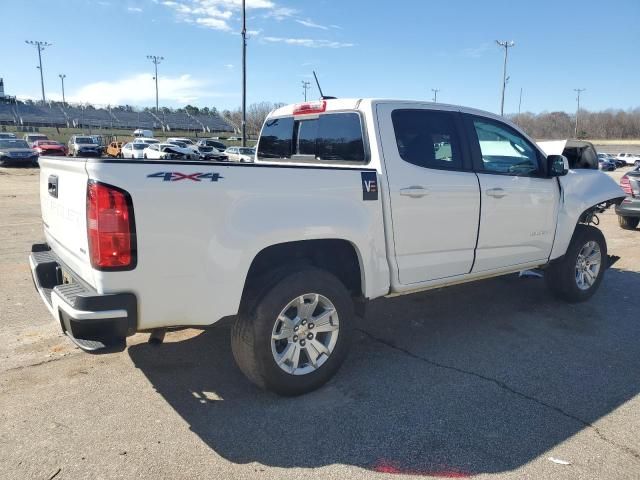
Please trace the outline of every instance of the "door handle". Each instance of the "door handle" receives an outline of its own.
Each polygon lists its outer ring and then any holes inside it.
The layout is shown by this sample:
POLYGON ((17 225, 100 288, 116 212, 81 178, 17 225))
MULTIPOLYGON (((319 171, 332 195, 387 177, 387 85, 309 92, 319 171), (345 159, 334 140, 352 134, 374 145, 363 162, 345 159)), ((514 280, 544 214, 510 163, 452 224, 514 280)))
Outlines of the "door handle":
POLYGON ((507 193, 504 189, 500 188, 491 188, 493 189, 488 189, 486 192, 487 195, 496 198, 501 198, 506 197, 507 193))
POLYGON ((411 186, 411 187, 400 189, 400 195, 407 196, 414 198, 420 198, 425 196, 429 194, 429 190, 421 186, 411 186))

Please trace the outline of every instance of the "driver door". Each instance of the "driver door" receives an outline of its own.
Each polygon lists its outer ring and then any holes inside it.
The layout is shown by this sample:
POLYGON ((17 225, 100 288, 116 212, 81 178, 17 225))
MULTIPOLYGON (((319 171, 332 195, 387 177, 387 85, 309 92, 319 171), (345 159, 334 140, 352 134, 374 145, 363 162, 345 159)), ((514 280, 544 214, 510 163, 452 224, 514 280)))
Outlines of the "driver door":
POLYGON ((559 187, 556 179, 547 177, 544 164, 546 159, 535 146, 525 136, 509 125, 494 119, 471 115, 464 115, 471 142, 474 160, 474 168, 479 178, 481 193, 481 205, 480 226, 473 272, 487 271, 539 261, 545 263, 551 253, 555 232, 559 201, 559 187))

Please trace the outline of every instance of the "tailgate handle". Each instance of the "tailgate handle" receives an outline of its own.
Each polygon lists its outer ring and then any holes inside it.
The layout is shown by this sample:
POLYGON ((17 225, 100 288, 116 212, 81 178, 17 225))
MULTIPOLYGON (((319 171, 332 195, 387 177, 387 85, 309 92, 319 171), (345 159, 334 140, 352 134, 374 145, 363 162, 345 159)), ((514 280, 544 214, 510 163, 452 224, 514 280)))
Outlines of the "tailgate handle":
POLYGON ((58 198, 58 177, 55 175, 50 175, 48 178, 48 191, 49 195, 55 198, 58 198))

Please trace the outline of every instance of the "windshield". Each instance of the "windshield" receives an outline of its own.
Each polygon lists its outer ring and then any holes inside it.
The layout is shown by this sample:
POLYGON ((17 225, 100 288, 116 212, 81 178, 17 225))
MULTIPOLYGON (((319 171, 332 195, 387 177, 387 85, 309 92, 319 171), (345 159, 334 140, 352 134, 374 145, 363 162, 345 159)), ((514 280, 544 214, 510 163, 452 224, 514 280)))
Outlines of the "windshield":
POLYGON ((0 139, 0 148, 29 148, 29 146, 26 141, 22 140, 14 139, 0 139))
POLYGON ((75 143, 80 144, 93 144, 95 143, 93 138, 89 137, 76 137, 75 142, 75 143))
POLYGON ((133 149, 138 150, 143 150, 150 144, 144 143, 135 143, 131 145, 133 145, 133 149))
POLYGON ((255 150, 252 148, 240 148, 239 151, 240 154, 249 155, 253 155, 255 154, 255 150))

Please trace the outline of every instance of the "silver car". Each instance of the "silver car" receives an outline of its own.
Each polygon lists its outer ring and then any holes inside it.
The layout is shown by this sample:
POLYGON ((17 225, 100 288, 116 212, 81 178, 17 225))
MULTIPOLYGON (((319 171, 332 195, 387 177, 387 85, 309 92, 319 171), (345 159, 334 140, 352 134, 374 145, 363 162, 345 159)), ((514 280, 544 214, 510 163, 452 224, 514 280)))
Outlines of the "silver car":
POLYGON ((102 149, 91 136, 83 135, 73 135, 68 142, 68 154, 71 156, 96 157, 100 157, 102 153, 102 149))
POLYGON ((31 148, 25 140, 17 139, 0 139, 0 165, 15 164, 30 165, 34 166, 38 164, 38 153, 31 148))

